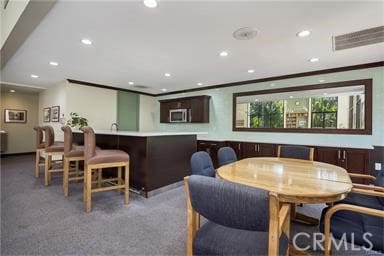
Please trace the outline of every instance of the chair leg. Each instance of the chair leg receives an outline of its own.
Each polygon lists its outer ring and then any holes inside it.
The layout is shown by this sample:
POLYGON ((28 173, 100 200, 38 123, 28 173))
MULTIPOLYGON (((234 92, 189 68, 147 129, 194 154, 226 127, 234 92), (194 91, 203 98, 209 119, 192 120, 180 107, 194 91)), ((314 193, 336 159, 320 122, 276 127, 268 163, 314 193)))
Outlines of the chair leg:
MULTIPOLYGON (((87 167, 88 166, 84 165, 83 182, 83 200, 84 204, 86 202, 86 198, 87 184, 88 180, 87 179, 87 167)), ((92 180, 91 181, 92 183, 92 180)))
POLYGON ((43 174, 45 174, 44 178, 45 182, 44 181, 45 186, 48 186, 49 184, 49 180, 48 178, 49 172, 48 168, 49 170, 49 157, 46 153, 45 158, 45 163, 44 167, 45 173, 43 174))
MULTIPOLYGON (((117 181, 117 185, 122 185, 122 167, 118 167, 118 172, 117 170, 118 174, 117 181)), ((121 190, 119 187, 117 190, 117 194, 120 195, 121 191, 121 190)))
POLYGON ((125 167, 125 179, 124 186, 125 184, 124 193, 124 203, 127 204, 129 203, 129 162, 125 167))
POLYGON ((52 169, 52 155, 49 155, 48 158, 48 184, 50 183, 52 178, 52 173, 51 175, 50 169, 52 169))
POLYGON ((97 181, 97 187, 100 188, 102 183, 102 168, 99 168, 98 170, 97 179, 98 183, 97 181))
POLYGON ((64 196, 67 197, 68 195, 68 185, 69 171, 70 161, 66 158, 64 158, 63 169, 63 186, 64 196))
POLYGON ((35 163, 35 178, 39 178, 39 172, 40 170, 39 171, 40 167, 39 169, 40 157, 40 151, 38 150, 36 150, 35 163))
POLYGON ((92 206, 91 205, 91 198, 92 190, 91 192, 92 186, 91 188, 92 182, 92 169, 89 167, 87 167, 86 174, 87 178, 86 176, 87 181, 86 184, 86 201, 85 210, 87 213, 91 211, 92 206))

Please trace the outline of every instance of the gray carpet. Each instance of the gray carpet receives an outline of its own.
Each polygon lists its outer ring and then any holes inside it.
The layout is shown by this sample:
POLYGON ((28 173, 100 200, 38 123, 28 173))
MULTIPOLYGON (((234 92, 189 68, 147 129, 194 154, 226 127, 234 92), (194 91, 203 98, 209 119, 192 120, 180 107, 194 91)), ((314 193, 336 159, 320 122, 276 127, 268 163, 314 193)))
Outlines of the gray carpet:
MULTIPOLYGON (((123 205, 123 195, 117 195, 114 191, 97 193, 93 197, 93 211, 88 214, 83 212, 82 183, 71 183, 70 188, 70 195, 67 199, 63 197, 60 174, 54 176, 52 184, 48 187, 43 186, 43 175, 38 179, 33 178, 34 159, 32 155, 1 158, 1 255, 185 255, 186 219, 185 196, 182 186, 147 199, 132 193, 130 195, 130 205, 123 205)), ((306 205, 299 210, 318 217, 323 206, 319 205, 306 205)), ((312 233, 318 231, 317 227, 310 227, 298 224, 293 224, 292 229, 294 233, 306 231, 312 233)), ((349 250, 348 253, 334 253, 334 255, 353 255, 349 250)), ((307 238, 298 243, 308 243, 307 238)), ((316 256, 322 254, 315 251, 316 256)), ((361 251, 354 254, 361 255, 361 251)))

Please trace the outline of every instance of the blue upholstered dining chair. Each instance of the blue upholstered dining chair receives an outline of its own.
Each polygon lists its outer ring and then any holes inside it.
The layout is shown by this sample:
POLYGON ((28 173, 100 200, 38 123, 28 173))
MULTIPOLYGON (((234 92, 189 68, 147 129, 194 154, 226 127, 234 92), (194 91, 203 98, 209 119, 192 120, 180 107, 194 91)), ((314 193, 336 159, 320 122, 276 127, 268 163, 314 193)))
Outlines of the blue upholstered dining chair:
POLYGON ((279 145, 278 148, 278 152, 277 156, 283 158, 291 158, 296 159, 309 160, 313 161, 314 157, 314 148, 307 147, 303 146, 297 146, 283 145, 279 145))
POLYGON ((235 151, 230 147, 221 147, 218 151, 218 158, 219 166, 222 166, 230 163, 235 162, 237 161, 237 157, 235 151))
POLYGON ((373 245, 373 250, 381 251, 384 252, 384 173, 381 172, 375 177, 369 175, 355 174, 358 178, 368 178, 374 181, 371 185, 354 184, 354 188, 350 194, 344 199, 324 209, 322 213, 320 225, 320 230, 325 233, 326 228, 327 230, 332 233, 333 237, 341 239, 344 235, 349 243, 353 240, 356 245, 369 247, 370 246, 364 238, 364 233, 368 232, 373 235, 367 237, 373 245), (377 212, 377 209, 380 216, 369 214, 373 212, 377 212), (327 228, 325 224, 326 218, 329 225, 327 228))
MULTIPOLYGON (((254 188, 234 183, 219 179, 214 179, 197 175, 193 175, 185 178, 185 187, 187 196, 188 220, 187 255, 267 255, 269 244, 269 195, 268 191, 254 188), (196 223, 198 214, 204 216, 207 220, 200 228, 196 223)), ((286 255, 288 247, 289 235, 284 234, 289 230, 290 217, 289 219, 289 203, 282 206, 280 214, 276 214, 276 223, 281 223, 282 229, 278 228, 276 236, 279 242, 271 246, 279 244, 276 248, 280 255, 286 255), (278 216, 284 216, 284 219, 278 219, 278 216)))
POLYGON ((198 151, 200 152, 195 152, 192 156, 190 162, 192 175, 199 175, 211 177, 215 177, 216 172, 213 165, 211 158, 207 152, 203 151, 198 151))

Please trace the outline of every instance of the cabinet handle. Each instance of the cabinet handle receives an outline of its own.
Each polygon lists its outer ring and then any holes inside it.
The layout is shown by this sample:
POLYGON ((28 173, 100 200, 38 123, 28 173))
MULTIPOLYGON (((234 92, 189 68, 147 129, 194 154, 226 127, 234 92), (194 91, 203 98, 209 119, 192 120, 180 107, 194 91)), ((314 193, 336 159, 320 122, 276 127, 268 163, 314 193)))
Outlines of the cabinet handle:
POLYGON ((260 147, 258 143, 257 146, 257 151, 260 152, 260 147))
POLYGON ((254 151, 257 152, 258 152, 257 145, 256 143, 254 146, 254 151))
POLYGON ((241 145, 242 144, 238 143, 238 148, 239 152, 241 148, 241 145))
POLYGON ((346 157, 346 152, 347 151, 343 150, 343 158, 345 161, 346 157))
POLYGON ((200 141, 200 145, 205 145, 207 143, 201 142, 200 141))
POLYGON ((341 157, 341 153, 339 148, 338 153, 338 159, 342 158, 341 157))
POLYGON ((212 143, 211 146, 217 146, 217 144, 212 143))

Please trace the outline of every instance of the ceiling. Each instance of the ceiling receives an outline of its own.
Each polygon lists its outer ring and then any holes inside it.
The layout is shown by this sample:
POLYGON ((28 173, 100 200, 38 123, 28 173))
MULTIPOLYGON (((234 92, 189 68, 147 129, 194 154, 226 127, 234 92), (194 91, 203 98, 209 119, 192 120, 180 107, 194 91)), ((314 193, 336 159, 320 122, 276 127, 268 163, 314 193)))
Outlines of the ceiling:
POLYGON ((2 82, 32 85, 48 88, 68 78, 157 94, 162 93, 161 89, 166 88, 168 92, 253 79, 381 61, 384 61, 384 43, 377 44, 339 51, 332 51, 332 36, 384 25, 384 2, 343 2, 325 1, 311 2, 182 1, 158 1, 158 8, 146 8, 141 1, 58 1, 57 3, 2 70, 2 82), (259 32, 252 40, 235 40, 231 34, 240 27, 253 27, 259 32), (304 38, 297 37, 296 33, 304 29, 311 29, 311 35, 304 38), (138 89, 128 84, 129 81, 151 87, 150 89, 138 89), (88 46, 81 44, 81 38, 90 38, 94 44, 88 46), (225 50, 230 54, 226 57, 220 57, 219 53, 225 50), (320 61, 312 63, 307 60, 316 56, 320 61), (49 65, 50 60, 60 63, 55 67, 49 65), (30 74, 37 74, 39 78, 31 78, 30 74), (254 69, 255 73, 248 73, 247 69, 254 69), (164 73, 170 73, 172 77, 165 77, 164 73), (204 86, 197 86, 198 81, 204 86))

